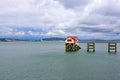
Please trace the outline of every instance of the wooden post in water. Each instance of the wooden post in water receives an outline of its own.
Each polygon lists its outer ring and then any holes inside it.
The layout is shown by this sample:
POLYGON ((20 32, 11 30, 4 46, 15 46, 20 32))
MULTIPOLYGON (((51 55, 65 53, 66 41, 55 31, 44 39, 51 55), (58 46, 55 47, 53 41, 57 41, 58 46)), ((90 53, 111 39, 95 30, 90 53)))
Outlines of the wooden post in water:
POLYGON ((65 40, 65 45, 66 51, 76 51, 80 49, 79 45, 78 44, 78 38, 75 36, 68 36, 65 40))
POLYGON ((108 42, 108 52, 117 52, 117 43, 115 42, 108 42))
POLYGON ((95 43, 93 42, 87 42, 87 52, 95 52, 95 43))

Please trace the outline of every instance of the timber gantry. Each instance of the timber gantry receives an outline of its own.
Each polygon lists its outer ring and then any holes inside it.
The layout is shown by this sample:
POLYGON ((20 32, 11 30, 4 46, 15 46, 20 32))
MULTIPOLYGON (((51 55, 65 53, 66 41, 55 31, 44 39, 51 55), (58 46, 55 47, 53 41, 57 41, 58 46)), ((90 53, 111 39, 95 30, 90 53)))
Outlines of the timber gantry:
POLYGON ((87 52, 95 52, 95 43, 93 42, 87 42, 87 52))
POLYGON ((117 43, 115 42, 108 42, 108 52, 117 52, 117 43))

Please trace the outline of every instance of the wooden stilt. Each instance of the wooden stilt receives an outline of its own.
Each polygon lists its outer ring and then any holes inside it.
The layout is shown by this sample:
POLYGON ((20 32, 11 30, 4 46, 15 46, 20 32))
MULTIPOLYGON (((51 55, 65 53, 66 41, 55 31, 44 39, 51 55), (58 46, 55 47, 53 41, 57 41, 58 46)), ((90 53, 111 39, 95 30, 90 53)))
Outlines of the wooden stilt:
POLYGON ((108 42, 108 52, 117 52, 117 43, 115 42, 108 42))
POLYGON ((74 43, 66 43, 66 51, 74 51, 79 50, 79 46, 74 43))
POLYGON ((95 43, 93 42, 87 42, 87 52, 95 52, 95 43))

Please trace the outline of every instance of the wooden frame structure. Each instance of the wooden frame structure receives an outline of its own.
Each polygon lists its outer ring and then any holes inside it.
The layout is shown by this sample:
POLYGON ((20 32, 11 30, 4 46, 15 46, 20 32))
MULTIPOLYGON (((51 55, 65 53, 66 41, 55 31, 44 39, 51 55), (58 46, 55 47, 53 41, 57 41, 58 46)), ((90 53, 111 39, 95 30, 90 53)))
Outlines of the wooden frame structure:
POLYGON ((117 43, 115 42, 108 42, 108 52, 117 52, 117 43))
POLYGON ((80 49, 79 46, 74 43, 66 43, 66 51, 76 51, 80 49))
POLYGON ((87 42, 87 52, 95 52, 95 43, 93 42, 87 42))

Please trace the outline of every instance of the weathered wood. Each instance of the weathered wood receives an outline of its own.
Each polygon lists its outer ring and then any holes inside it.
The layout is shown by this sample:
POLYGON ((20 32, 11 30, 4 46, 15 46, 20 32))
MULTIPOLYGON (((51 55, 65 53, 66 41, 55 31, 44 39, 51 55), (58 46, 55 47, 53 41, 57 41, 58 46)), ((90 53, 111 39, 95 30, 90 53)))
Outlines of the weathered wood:
POLYGON ((75 51, 80 49, 79 46, 74 43, 66 43, 66 51, 75 51))
POLYGON ((87 52, 95 52, 95 43, 93 42, 87 42, 87 52))
POLYGON ((117 52, 117 43, 115 42, 108 42, 108 52, 117 52))

